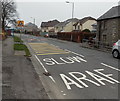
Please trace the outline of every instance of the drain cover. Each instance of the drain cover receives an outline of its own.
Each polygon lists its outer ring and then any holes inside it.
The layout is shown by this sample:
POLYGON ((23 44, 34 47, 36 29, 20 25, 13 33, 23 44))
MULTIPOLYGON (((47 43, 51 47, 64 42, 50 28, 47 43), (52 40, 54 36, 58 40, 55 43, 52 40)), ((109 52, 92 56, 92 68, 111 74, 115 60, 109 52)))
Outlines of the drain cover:
POLYGON ((42 73, 46 76, 50 76, 52 75, 48 72, 42 73))

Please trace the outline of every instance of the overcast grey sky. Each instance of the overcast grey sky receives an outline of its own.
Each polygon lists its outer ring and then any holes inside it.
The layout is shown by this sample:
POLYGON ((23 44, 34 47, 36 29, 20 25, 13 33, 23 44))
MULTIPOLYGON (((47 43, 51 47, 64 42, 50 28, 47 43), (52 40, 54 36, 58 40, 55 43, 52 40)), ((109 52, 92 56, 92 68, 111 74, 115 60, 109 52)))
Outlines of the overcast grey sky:
MULTIPOLYGON (((55 2, 46 2, 48 1, 43 2, 39 2, 37 1, 33 2, 34 0, 31 2, 27 2, 29 1, 23 2, 17 1, 17 10, 19 14, 20 18, 20 19, 25 21, 25 23, 32 22, 33 22, 33 18, 34 18, 35 18, 36 22, 36 24, 37 24, 39 28, 41 23, 42 22, 56 19, 60 21, 64 21, 72 17, 71 10, 72 12, 72 5, 70 4, 66 4, 65 1, 57 2, 53 1, 55 2), (32 19, 31 17, 33 17, 32 19)), ((111 8, 111 7, 116 6, 118 5, 118 1, 113 0, 115 1, 105 2, 97 2, 91 1, 93 2, 88 2, 84 0, 84 2, 82 1, 83 2, 74 1, 75 5, 74 14, 74 18, 76 18, 80 19, 87 16, 91 16, 97 19, 99 17, 111 8)))

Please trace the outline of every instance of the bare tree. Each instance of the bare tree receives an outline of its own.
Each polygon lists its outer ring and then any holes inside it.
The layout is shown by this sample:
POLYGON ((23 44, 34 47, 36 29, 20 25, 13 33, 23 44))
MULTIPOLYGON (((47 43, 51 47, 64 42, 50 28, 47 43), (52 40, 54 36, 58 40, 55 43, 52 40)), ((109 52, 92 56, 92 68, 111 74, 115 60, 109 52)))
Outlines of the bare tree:
POLYGON ((17 16, 16 5, 14 1, 12 0, 1 0, 2 8, 2 15, 1 19, 2 23, 2 31, 4 32, 5 31, 5 27, 6 27, 10 24, 15 24, 16 22, 17 16))

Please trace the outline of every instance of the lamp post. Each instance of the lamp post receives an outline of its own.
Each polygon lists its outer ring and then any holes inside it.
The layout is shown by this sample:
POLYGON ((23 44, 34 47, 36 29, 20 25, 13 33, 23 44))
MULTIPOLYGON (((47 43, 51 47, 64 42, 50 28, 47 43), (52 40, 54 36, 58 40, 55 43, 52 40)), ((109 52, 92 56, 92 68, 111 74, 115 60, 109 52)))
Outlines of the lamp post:
MULTIPOLYGON (((74 2, 65 1, 67 2, 65 3, 71 3, 72 5, 72 32, 73 30, 73 23, 74 11, 74 2)), ((72 35, 71 33, 71 35, 71 42, 73 38, 72 35)))
MULTIPOLYGON (((33 23, 35 26, 35 19, 36 18, 30 17, 33 18, 33 23)), ((35 33, 34 27, 32 30, 33 34, 35 33)))
POLYGON ((33 22, 35 25, 35 19, 36 18, 30 17, 33 18, 33 22))

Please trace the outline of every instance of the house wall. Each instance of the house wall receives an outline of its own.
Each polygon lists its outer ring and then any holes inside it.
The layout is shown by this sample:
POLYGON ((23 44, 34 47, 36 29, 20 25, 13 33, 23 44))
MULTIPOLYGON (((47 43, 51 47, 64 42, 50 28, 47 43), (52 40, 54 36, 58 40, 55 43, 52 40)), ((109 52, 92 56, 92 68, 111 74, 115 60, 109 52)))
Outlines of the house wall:
POLYGON ((55 27, 42 27, 41 30, 43 32, 50 32, 48 31, 54 28, 55 27))
POLYGON ((59 32, 64 29, 61 27, 63 26, 57 26, 59 27, 54 27, 55 31, 55 33, 59 32))
POLYGON ((120 40, 120 34, 119 36, 120 32, 120 29, 119 31, 120 27, 120 18, 113 18, 115 19, 110 19, 99 21, 97 23, 98 27, 97 28, 97 37, 96 35, 97 40, 110 45, 114 45, 112 44, 117 41, 119 38, 120 40))
POLYGON ((75 30, 81 30, 82 28, 82 27, 79 22, 77 25, 72 28, 75 30))
POLYGON ((48 32, 48 27, 41 27, 41 31, 44 32, 48 32))
POLYGON ((81 30, 81 31, 85 29, 89 29, 91 31, 95 29, 91 26, 96 23, 98 22, 94 20, 89 20, 87 21, 83 24, 81 26, 79 22, 75 27, 74 25, 74 30, 81 30))
POLYGON ((66 27, 65 25, 63 29, 65 33, 66 32, 71 32, 73 29, 74 31, 73 24, 77 23, 75 22, 71 23, 73 22, 71 22, 67 24, 66 23, 66 27))
POLYGON ((97 21, 93 20, 89 20, 87 21, 83 24, 82 25, 82 29, 80 30, 89 29, 91 32, 93 29, 92 25, 95 23, 97 23, 97 21))
POLYGON ((55 27, 48 27, 48 31, 49 31, 55 27))

